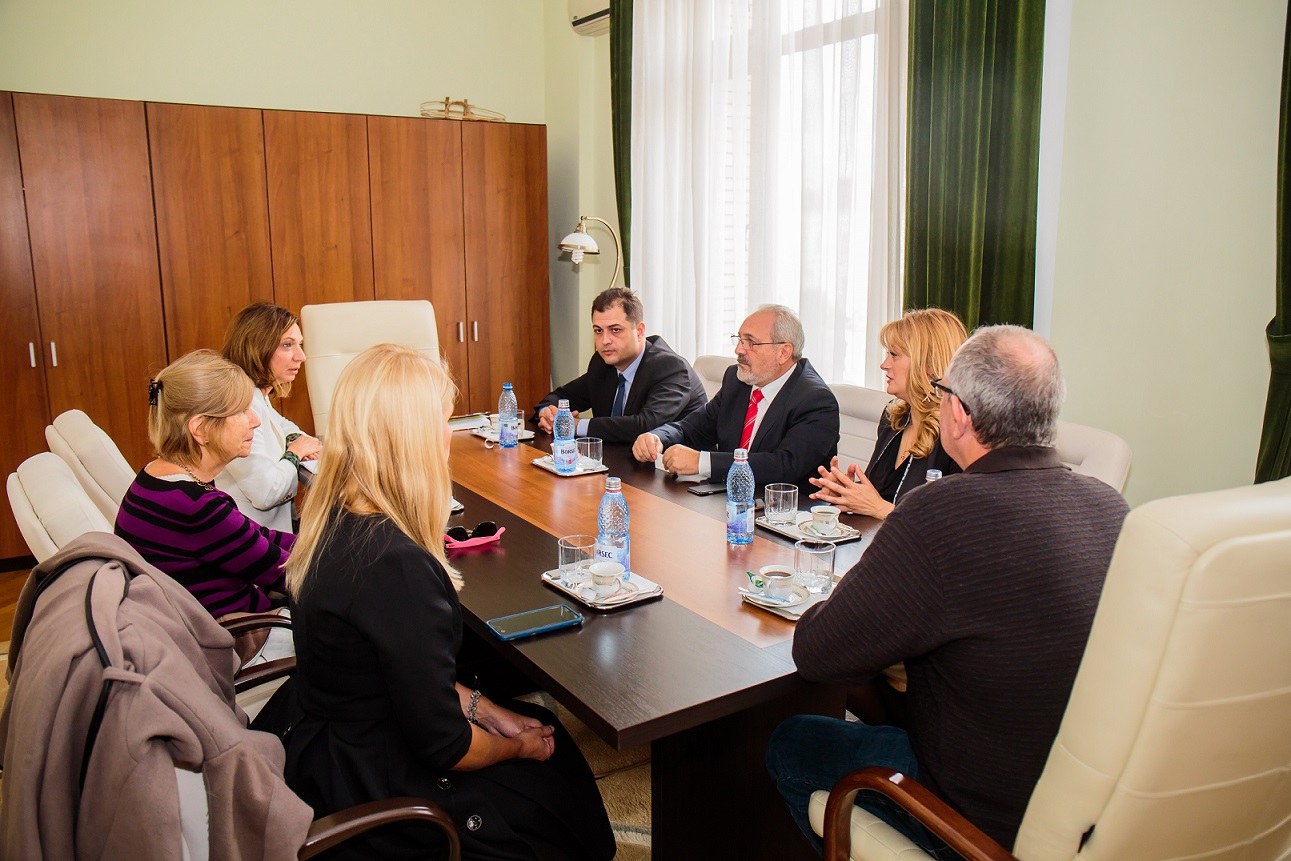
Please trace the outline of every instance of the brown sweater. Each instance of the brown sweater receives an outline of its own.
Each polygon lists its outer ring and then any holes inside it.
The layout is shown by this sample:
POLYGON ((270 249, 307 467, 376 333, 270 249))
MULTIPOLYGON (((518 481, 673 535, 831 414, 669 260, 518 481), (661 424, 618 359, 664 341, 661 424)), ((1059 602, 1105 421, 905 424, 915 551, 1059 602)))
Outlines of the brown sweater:
POLYGON ((1117 491, 1095 479, 1069 472, 1051 448, 1005 448, 985 454, 961 475, 949 477, 906 495, 828 601, 809 610, 797 625, 792 653, 802 676, 814 680, 857 683, 902 660, 908 669, 909 732, 923 782, 1005 847, 1011 847, 1031 793, 1048 757, 1081 659, 1114 546, 1128 509, 1117 491))

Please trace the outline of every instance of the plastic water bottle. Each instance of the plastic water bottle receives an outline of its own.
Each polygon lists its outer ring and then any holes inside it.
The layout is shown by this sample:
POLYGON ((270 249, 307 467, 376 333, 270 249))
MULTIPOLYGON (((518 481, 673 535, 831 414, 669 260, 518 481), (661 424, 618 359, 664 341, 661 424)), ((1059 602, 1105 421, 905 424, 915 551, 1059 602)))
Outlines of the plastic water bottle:
POLYGON ((558 473, 568 475, 576 472, 578 461, 577 445, 574 438, 575 430, 575 421, 569 408, 569 401, 561 398, 558 402, 558 410, 553 423, 554 440, 552 447, 552 455, 555 468, 558 473))
POLYGON ((926 482, 930 483, 940 479, 943 477, 942 471, 938 469, 928 469, 926 472, 926 482))
POLYGON ((604 495, 599 506, 598 517, 598 534, 595 552, 598 561, 614 561, 623 565, 626 577, 631 571, 630 563, 629 512, 627 503, 621 491, 621 482, 619 477, 606 477, 604 495))
POLYGON ((752 543, 754 527, 754 476, 748 461, 748 451, 741 448, 734 451, 734 462, 727 475, 727 541, 734 546, 752 543))
POLYGON ((499 424, 499 445, 504 448, 512 448, 517 447, 520 427, 518 404, 510 381, 503 384, 503 390, 498 402, 499 424))

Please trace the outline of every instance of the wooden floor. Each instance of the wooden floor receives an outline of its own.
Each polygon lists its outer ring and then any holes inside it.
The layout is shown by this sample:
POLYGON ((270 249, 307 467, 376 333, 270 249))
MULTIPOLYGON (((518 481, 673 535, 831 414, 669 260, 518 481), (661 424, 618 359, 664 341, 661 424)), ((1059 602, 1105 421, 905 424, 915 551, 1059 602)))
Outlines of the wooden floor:
POLYGON ((7 644, 10 638, 13 623, 15 606, 20 592, 30 572, 30 568, 24 567, 14 571, 5 571, 0 568, 0 643, 6 647, 0 651, 7 652, 7 644))

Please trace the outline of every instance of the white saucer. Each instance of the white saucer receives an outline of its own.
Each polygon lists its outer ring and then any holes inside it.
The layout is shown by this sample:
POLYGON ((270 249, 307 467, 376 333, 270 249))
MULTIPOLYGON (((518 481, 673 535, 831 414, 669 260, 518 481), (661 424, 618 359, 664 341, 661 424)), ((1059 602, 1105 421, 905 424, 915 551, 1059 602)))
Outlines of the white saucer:
POLYGON ((626 600, 640 591, 639 585, 631 580, 622 580, 618 591, 605 595, 598 594, 593 587, 581 583, 577 588, 584 599, 591 603, 617 602, 621 600, 626 600))
POLYGON ((799 584, 791 584, 783 601, 773 599, 743 591, 740 592, 741 598, 748 602, 767 609, 780 609, 794 607, 806 601, 810 596, 809 590, 799 584))
POLYGON ((799 530, 805 534, 822 538, 835 538, 840 537, 846 534, 846 529, 841 525, 837 526, 832 532, 824 532, 820 531, 816 528, 813 520, 804 520, 798 526, 799 530))

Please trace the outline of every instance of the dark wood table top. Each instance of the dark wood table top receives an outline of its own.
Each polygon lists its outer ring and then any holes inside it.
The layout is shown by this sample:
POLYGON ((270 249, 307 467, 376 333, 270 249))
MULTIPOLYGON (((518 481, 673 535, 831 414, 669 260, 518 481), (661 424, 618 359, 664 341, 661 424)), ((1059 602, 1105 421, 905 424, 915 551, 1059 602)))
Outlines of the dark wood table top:
MULTIPOLYGON (((606 612, 587 609, 541 582, 540 573, 556 567, 556 538, 570 533, 596 533, 596 513, 604 488, 604 474, 561 478, 531 465, 547 448, 487 449, 480 439, 458 432, 452 441, 452 467, 456 496, 467 508, 453 521, 468 524, 491 519, 508 528, 499 545, 451 554, 466 583, 460 595, 468 627, 491 642, 534 681, 546 688, 611 745, 623 747, 654 740, 734 713, 785 694, 802 685, 790 657, 793 623, 740 602, 736 589, 747 582, 744 572, 770 563, 792 561, 792 542, 759 529, 752 544, 733 548, 725 542, 725 497, 697 497, 649 464, 635 464, 626 446, 606 446, 606 463, 622 480, 631 515, 632 570, 665 586, 663 598, 606 612), (506 644, 493 640, 485 620, 556 603, 568 603, 585 615, 583 626, 506 644)), ((851 564, 861 551, 853 544, 840 547, 839 564, 851 564)))

